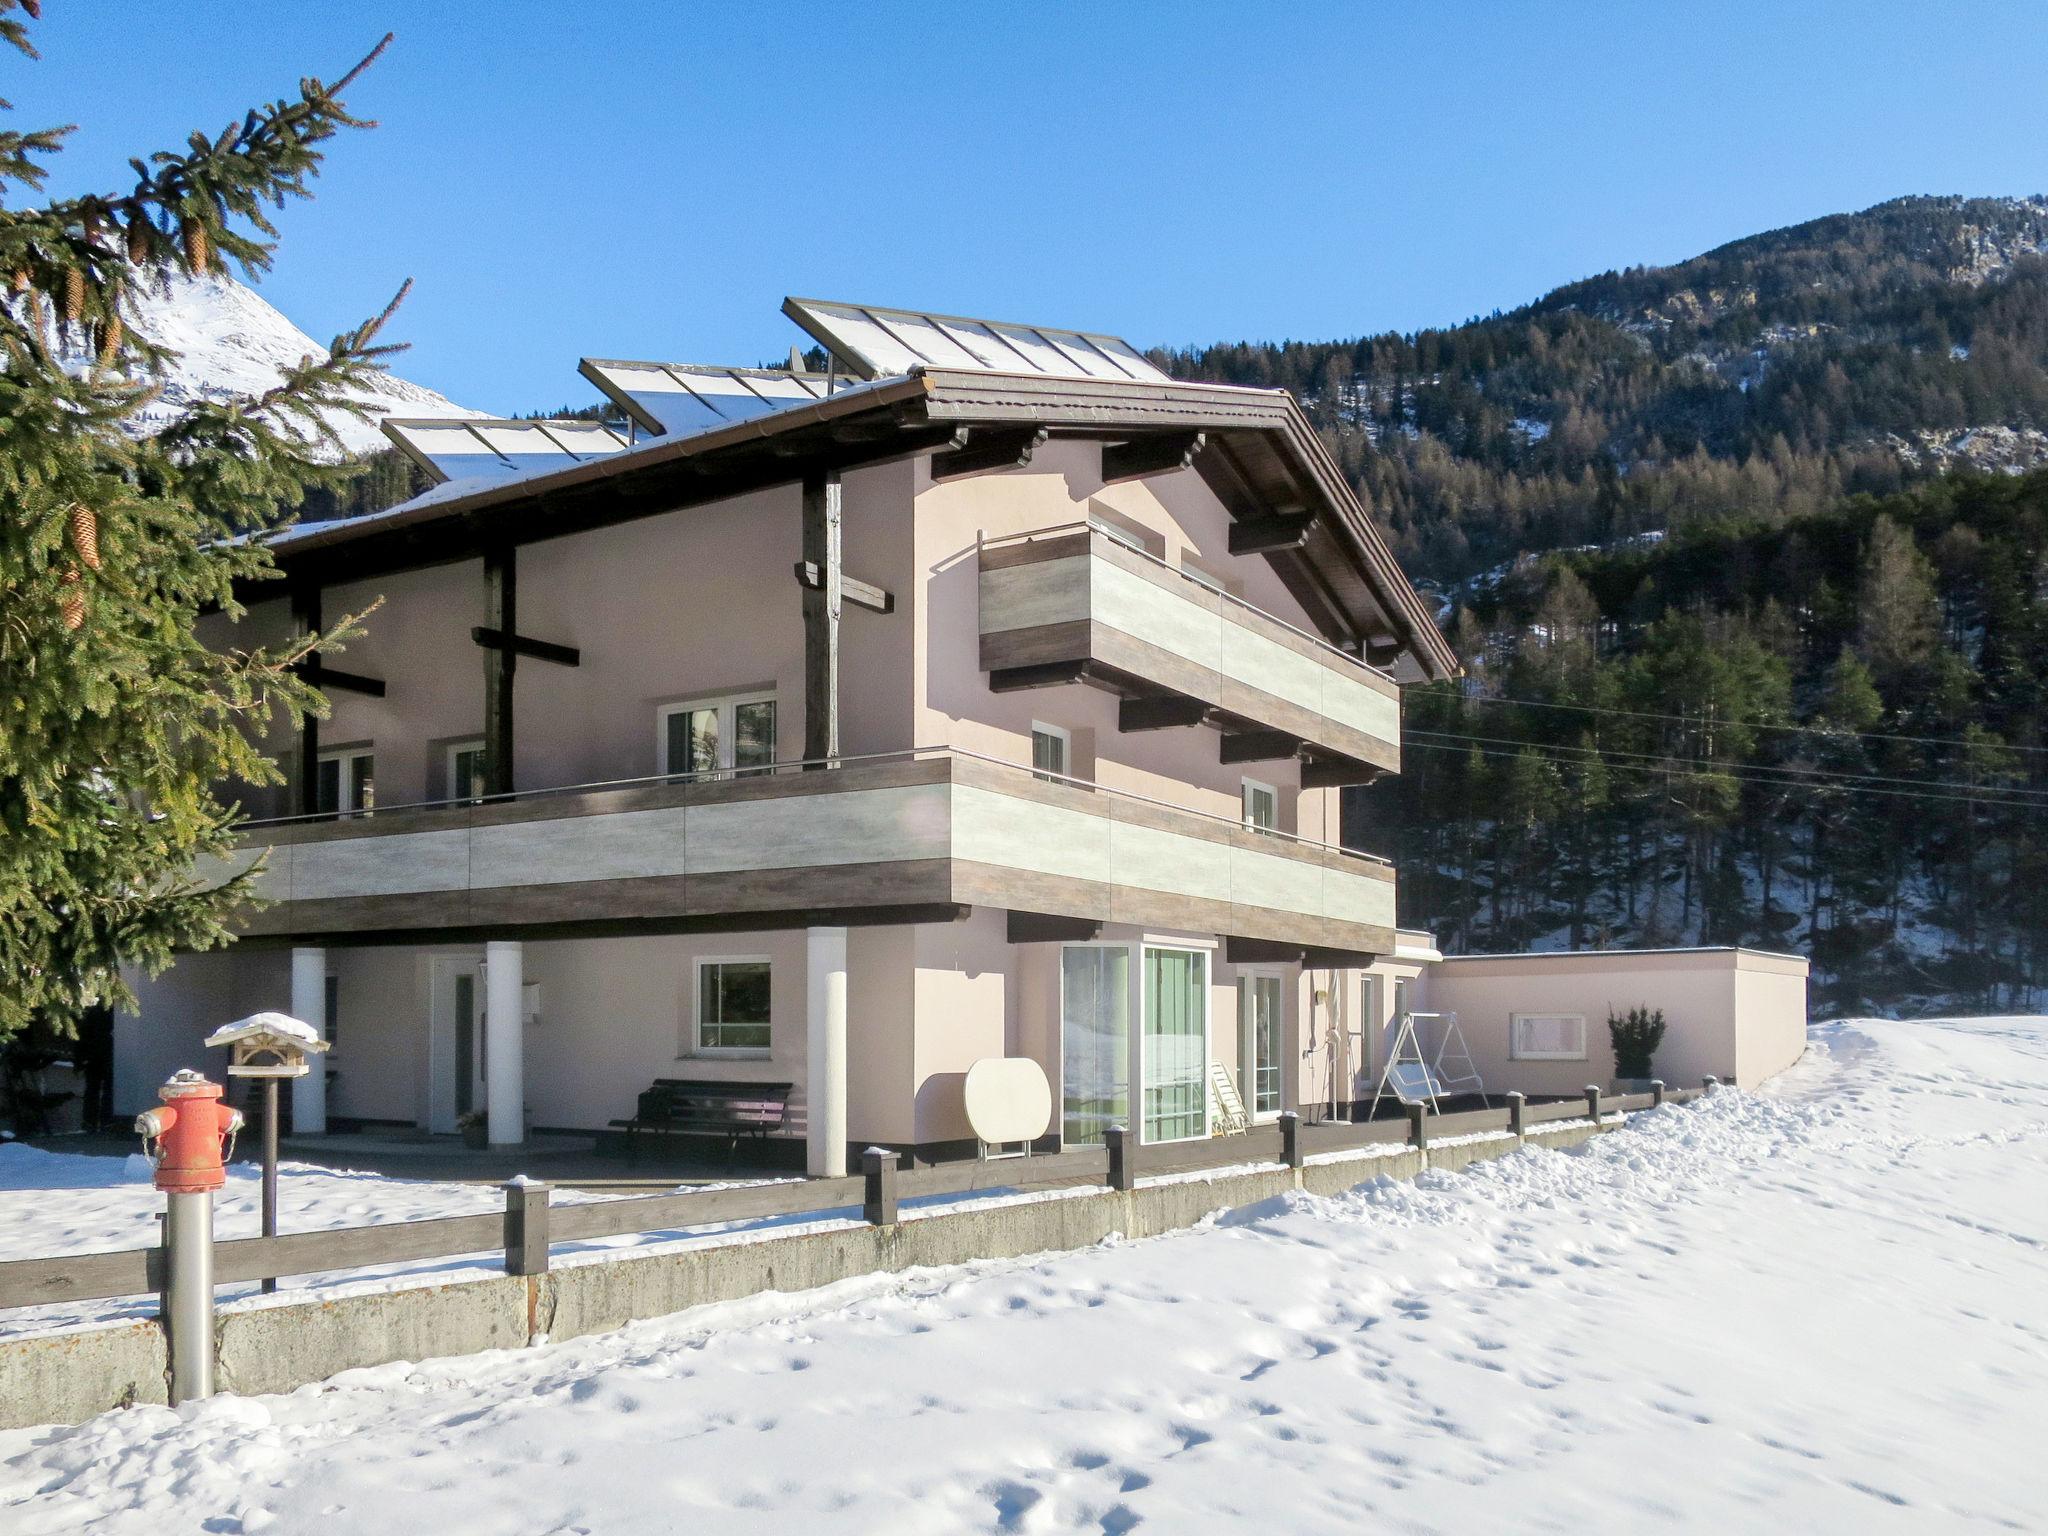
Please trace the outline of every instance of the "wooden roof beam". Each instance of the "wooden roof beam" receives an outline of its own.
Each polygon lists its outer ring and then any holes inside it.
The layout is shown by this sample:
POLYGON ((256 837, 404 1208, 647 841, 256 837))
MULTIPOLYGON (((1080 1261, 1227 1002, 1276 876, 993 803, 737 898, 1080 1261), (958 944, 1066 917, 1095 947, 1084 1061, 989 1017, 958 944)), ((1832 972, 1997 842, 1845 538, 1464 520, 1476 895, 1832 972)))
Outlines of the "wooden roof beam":
POLYGON ((1202 725, 1207 719, 1211 708, 1205 701, 1175 694, 1148 697, 1126 698, 1119 702, 1119 732, 1137 732, 1202 725))
POLYGON ((1206 432, 1196 431, 1191 433, 1171 433, 1155 434, 1106 445, 1103 451, 1103 477, 1105 486, 1190 468, 1207 443, 1206 432))
POLYGON ((1233 523, 1228 532, 1228 549, 1233 556, 1264 554, 1303 548, 1316 521, 1314 513, 1305 510, 1296 510, 1240 519, 1233 523))
POLYGON ((1029 464, 1036 449, 1049 438, 1049 429, 1042 427, 971 429, 966 446, 933 454, 930 473, 936 482, 977 474, 1023 467, 1029 464))
POLYGON ((1290 733, 1276 730, 1255 730, 1225 733, 1221 738, 1220 762, 1225 765, 1279 760, 1297 757, 1305 746, 1301 738, 1290 733))

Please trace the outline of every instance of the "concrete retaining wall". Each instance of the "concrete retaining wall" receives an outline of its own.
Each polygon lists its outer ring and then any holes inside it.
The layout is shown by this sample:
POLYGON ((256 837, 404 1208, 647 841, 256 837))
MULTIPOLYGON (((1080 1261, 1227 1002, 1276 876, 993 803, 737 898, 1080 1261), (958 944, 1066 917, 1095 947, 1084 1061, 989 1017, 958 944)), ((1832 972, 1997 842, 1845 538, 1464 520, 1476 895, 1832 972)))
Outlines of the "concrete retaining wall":
MULTIPOLYGON (((776 1234, 640 1257, 626 1256, 560 1267, 535 1277, 500 1276, 307 1302, 233 1307, 218 1317, 218 1386, 242 1394, 285 1392, 353 1368, 520 1346, 540 1335, 559 1340, 609 1331, 631 1322, 770 1291, 794 1293, 869 1274, 1085 1248, 1116 1234, 1135 1239, 1188 1228, 1217 1210, 1247 1206, 1298 1189, 1328 1196, 1382 1176, 1408 1180, 1427 1168, 1448 1172, 1521 1145, 1504 1133, 1430 1148, 1369 1148, 1314 1160, 1298 1171, 1277 1166, 1141 1181, 1131 1193, 1098 1188, 1046 1198, 983 1202, 924 1214, 909 1210, 895 1226, 776 1234)), ((156 1322, 142 1322, 0 1341, 0 1429, 79 1422, 114 1407, 165 1401, 165 1343, 156 1322)), ((1589 1140, 1597 1128, 1585 1120, 1532 1127, 1527 1143, 1562 1149, 1589 1140)), ((1620 1130, 1623 1120, 1613 1116, 1598 1131, 1620 1130)))

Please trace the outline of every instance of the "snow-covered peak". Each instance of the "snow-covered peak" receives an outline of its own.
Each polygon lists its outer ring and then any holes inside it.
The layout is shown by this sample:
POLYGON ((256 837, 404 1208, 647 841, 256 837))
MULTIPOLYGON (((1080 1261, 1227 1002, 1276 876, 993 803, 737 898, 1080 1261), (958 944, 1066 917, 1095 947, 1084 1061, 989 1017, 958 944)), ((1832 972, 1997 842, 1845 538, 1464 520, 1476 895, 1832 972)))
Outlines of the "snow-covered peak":
MULTIPOLYGON (((136 419, 142 431, 160 430, 196 399, 220 400, 257 393, 276 385, 283 371, 309 354, 322 355, 326 349, 250 288, 228 277, 173 278, 134 291, 130 324, 145 337, 180 354, 165 373, 161 395, 136 419)), ((378 416, 471 416, 479 414, 393 374, 385 374, 361 396, 376 413, 367 421, 337 414, 331 424, 351 454, 389 446, 376 425, 378 416)))

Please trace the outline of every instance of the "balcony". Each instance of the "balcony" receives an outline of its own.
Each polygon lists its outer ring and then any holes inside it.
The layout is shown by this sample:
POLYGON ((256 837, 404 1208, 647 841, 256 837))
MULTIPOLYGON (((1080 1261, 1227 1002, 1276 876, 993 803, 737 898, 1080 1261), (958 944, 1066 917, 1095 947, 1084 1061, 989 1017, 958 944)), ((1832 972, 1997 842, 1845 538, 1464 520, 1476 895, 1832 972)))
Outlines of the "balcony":
POLYGON ((1365 782, 1399 768, 1399 689, 1391 679, 1363 661, 1090 525, 1081 523, 983 544, 979 552, 979 660, 997 691, 1090 681, 1121 693, 1120 722, 1125 731, 1205 724, 1221 730, 1220 757, 1227 764, 1298 758, 1304 789, 1365 782))
POLYGON ((972 905, 1082 920, 1172 927, 1306 949, 1383 953, 1393 947, 1394 873, 1385 861, 1078 782, 1049 781, 1022 767, 943 748, 803 768, 795 763, 737 779, 729 774, 541 791, 468 803, 382 808, 363 816, 250 823, 232 856, 206 874, 216 881, 262 863, 244 930, 252 938, 386 942, 501 936, 948 920, 972 905))

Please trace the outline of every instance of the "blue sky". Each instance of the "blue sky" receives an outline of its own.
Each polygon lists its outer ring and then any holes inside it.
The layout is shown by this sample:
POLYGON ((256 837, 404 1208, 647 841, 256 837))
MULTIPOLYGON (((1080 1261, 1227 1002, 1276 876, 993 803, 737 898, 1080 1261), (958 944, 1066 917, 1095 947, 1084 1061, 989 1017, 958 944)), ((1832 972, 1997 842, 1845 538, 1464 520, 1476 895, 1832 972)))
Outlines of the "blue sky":
POLYGON ((482 411, 536 410, 591 397, 573 367, 580 354, 746 363, 779 355, 797 336, 776 308, 788 292, 1119 331, 1140 344, 1338 336, 1459 321, 1606 268, 1679 259, 1738 236, 1910 192, 2048 192, 2040 83, 2048 77, 2048 10, 2037 4, 1537 4, 825 5, 217 0, 47 0, 40 64, 10 64, 0 88, 27 122, 81 123, 60 187, 123 183, 126 157, 211 129, 312 72, 334 77, 388 28, 399 38, 351 101, 383 126, 337 143, 315 202, 292 210, 266 297, 320 338, 374 310, 407 275, 418 283, 398 326, 413 347, 397 370, 482 411))

